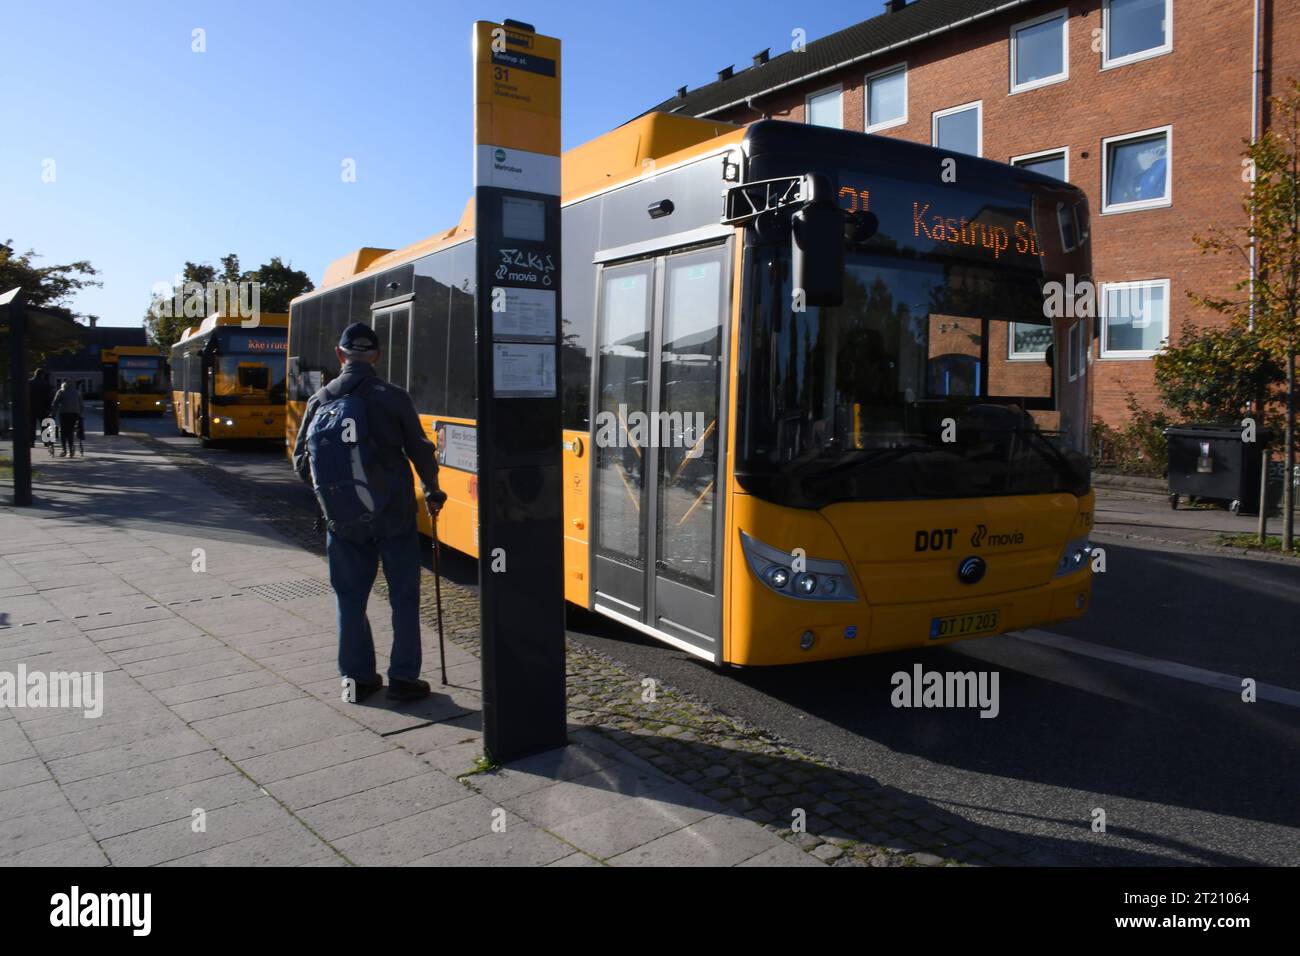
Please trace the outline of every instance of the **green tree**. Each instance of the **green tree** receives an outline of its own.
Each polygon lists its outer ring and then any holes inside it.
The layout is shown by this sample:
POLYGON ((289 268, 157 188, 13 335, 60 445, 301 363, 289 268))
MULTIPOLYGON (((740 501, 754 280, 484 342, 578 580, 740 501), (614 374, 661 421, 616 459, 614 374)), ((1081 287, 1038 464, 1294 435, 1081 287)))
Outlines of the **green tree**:
POLYGON ((288 313, 289 303, 298 296, 315 288, 305 271, 295 270, 286 264, 278 257, 272 257, 269 263, 264 264, 257 269, 243 274, 243 281, 253 280, 259 283, 260 293, 260 307, 262 311, 270 313, 288 313))
MULTIPOLYGON (((180 338, 187 327, 198 324, 202 317, 185 314, 182 303, 178 303, 173 297, 154 295, 144 317, 143 323, 150 340, 166 353, 180 338)), ((206 287, 208 283, 216 281, 216 271, 214 266, 187 261, 181 276, 182 289, 193 282, 206 287)), ((183 290, 172 290, 174 294, 183 290)), ((226 259, 234 259, 233 254, 226 259)))
POLYGON ((1247 223, 1232 229, 1216 228, 1205 236, 1193 236, 1204 254, 1225 254, 1241 256, 1249 267, 1253 250, 1254 272, 1234 285, 1235 295, 1221 297, 1192 294, 1193 300, 1256 332, 1263 348, 1282 364, 1285 373, 1284 458, 1288 473, 1284 482, 1282 550, 1294 549, 1294 495, 1290 473, 1295 461, 1296 423, 1296 356, 1300 346, 1300 82, 1292 79, 1285 93, 1270 98, 1274 119, 1268 130, 1245 150, 1246 166, 1252 183, 1244 203, 1247 223))
MULTIPOLYGON (((74 319, 79 316, 66 303, 83 288, 102 286, 102 282, 94 278, 100 273, 86 259, 61 265, 38 266, 35 261, 40 257, 31 249, 20 254, 16 253, 11 240, 0 243, 0 293, 20 286, 25 292, 27 304, 74 319)), ((33 368, 42 363, 49 355, 74 349, 77 343, 72 339, 63 342, 49 343, 43 346, 32 346, 29 350, 29 365, 33 368)), ((3 370, 8 368, 7 336, 0 344, 0 355, 3 359, 3 370)))
MULTIPOLYGON (((194 282, 207 289, 209 283, 221 282, 230 285, 243 282, 257 282, 258 286, 260 311, 271 313, 287 312, 290 300, 315 287, 304 271, 293 269, 276 256, 255 270, 241 271, 239 257, 232 253, 220 259, 220 269, 210 264, 186 261, 181 277, 182 288, 194 282)), ((208 315, 213 305, 206 300, 200 316, 185 314, 184 308, 178 309, 175 300, 154 296, 146 313, 144 325, 152 341, 166 351, 179 340, 187 327, 195 325, 208 315)))
POLYGON ((1261 347, 1260 334, 1236 323, 1226 328, 1202 329, 1188 321, 1183 327, 1177 345, 1167 346, 1154 357, 1155 380, 1164 403, 1185 421, 1236 421, 1251 409, 1261 412, 1285 377, 1280 363, 1261 347))

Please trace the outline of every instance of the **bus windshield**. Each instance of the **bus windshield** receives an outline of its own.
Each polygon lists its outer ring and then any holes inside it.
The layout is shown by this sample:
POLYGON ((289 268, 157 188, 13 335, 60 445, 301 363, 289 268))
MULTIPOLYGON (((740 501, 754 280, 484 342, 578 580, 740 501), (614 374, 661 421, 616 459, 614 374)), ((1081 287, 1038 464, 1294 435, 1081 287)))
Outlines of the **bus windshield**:
POLYGON ((157 356, 119 356, 118 361, 118 393, 161 394, 167 390, 163 378, 161 358, 157 356))
POLYGON ((844 301, 840 307, 792 311, 788 250, 778 246, 751 248, 742 365, 738 477, 749 492, 793 506, 816 507, 847 500, 969 497, 1066 491, 1080 495, 1088 489, 1086 394, 1087 326, 1072 319, 1053 328, 1044 317, 1041 284, 1028 275, 977 262, 930 261, 858 251, 846 256, 844 301))
POLYGON ((236 331, 229 332, 220 338, 214 361, 214 383, 212 401, 217 404, 283 404, 287 398, 285 356, 288 343, 283 329, 261 333, 236 331))

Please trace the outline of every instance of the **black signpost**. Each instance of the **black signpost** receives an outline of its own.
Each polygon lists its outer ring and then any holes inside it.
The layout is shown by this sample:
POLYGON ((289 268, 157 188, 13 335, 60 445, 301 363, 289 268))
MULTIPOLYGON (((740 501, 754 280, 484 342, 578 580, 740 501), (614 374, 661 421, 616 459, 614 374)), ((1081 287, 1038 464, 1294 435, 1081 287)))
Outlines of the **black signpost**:
POLYGON ((560 401, 557 377, 560 315, 559 40, 539 35, 526 24, 475 23, 475 159, 476 308, 478 353, 477 458, 484 748, 490 761, 505 763, 566 744, 560 401))
POLYGON ((10 370, 12 400, 13 476, 13 505, 29 507, 32 503, 31 464, 30 446, 33 428, 30 416, 27 363, 27 323, 24 294, 19 287, 0 295, 0 309, 7 313, 9 330, 10 370))

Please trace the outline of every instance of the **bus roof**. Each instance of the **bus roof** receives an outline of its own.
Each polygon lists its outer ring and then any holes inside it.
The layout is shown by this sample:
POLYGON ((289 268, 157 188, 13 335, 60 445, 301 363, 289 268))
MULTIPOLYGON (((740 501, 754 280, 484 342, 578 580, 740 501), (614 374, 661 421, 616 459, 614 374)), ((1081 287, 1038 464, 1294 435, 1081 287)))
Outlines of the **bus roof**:
POLYGON ((111 354, 115 355, 150 356, 162 357, 162 350, 156 346, 135 346, 128 345, 124 346, 114 346, 103 349, 101 354, 106 356, 111 354))
MULTIPOLYGON (((207 317, 197 326, 187 328, 176 344, 179 344, 193 338, 207 334, 220 326, 242 326, 247 319, 240 316, 219 312, 207 317)), ((270 313, 262 312, 258 317, 258 324, 251 328, 288 328, 288 313, 270 313)))
MULTIPOLYGON (((561 202, 569 202, 654 174, 658 170, 712 151, 729 143, 740 143, 747 128, 723 122, 696 119, 663 112, 651 112, 564 153, 561 159, 561 202)), ((457 225, 399 250, 362 247, 332 262, 316 289, 297 298, 306 298, 370 272, 379 272, 417 259, 436 250, 471 238, 474 230, 474 202, 470 198, 457 225)))

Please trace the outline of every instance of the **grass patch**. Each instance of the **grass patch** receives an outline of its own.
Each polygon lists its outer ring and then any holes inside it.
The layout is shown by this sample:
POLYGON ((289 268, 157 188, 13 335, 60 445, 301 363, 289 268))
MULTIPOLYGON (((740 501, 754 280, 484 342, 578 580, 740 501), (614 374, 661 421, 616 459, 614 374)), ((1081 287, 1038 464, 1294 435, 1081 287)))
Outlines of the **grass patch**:
POLYGON ((1283 554, 1289 557, 1300 559, 1300 552, 1294 550, 1300 543, 1300 538, 1293 542, 1293 550, 1289 552, 1283 552, 1281 547, 1282 541, 1280 536, 1271 535, 1266 537, 1265 543, 1261 544, 1257 534, 1219 534, 1220 545, 1229 547, 1283 554))
MULTIPOLYGON (((12 482, 14 473, 12 458, 8 456, 0 456, 0 479, 8 482, 12 482)), ((40 471, 34 467, 30 470, 33 481, 40 476, 40 471)))
POLYGON ((486 756, 481 755, 476 758, 474 768, 459 775, 458 779, 464 779, 472 776, 491 772, 499 769, 501 765, 493 762, 486 756))

